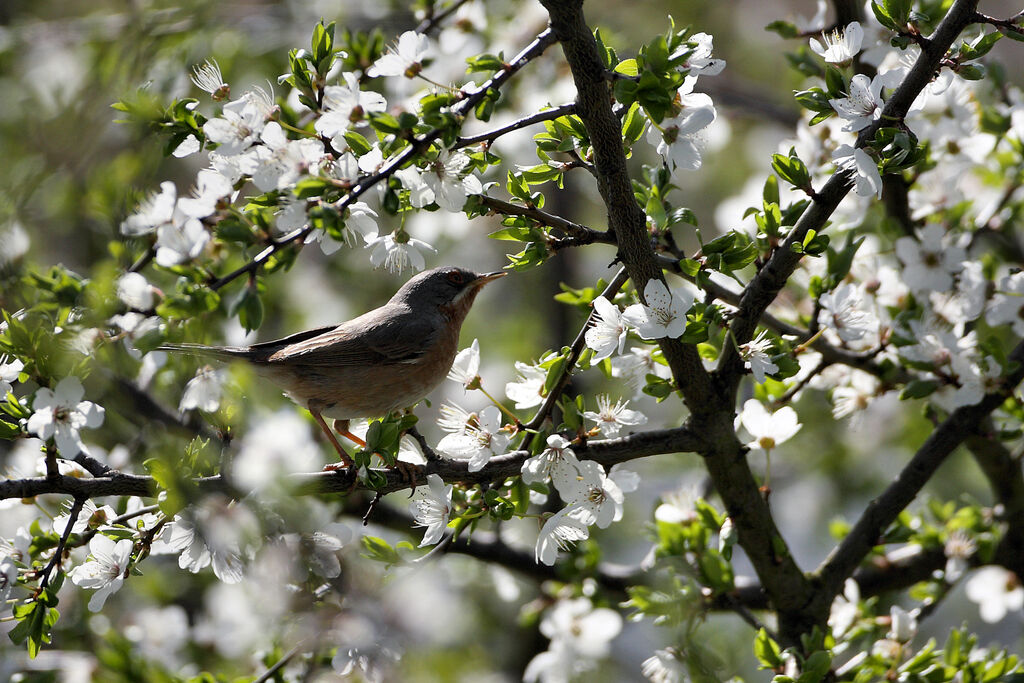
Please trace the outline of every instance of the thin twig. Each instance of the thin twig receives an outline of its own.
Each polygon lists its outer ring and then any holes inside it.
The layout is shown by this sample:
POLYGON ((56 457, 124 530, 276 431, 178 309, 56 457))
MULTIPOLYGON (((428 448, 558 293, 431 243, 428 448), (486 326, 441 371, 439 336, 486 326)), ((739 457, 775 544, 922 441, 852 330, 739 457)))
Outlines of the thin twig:
MULTIPOLYGON (((561 376, 546 397, 535 415, 524 427, 528 430, 537 430, 550 414, 568 383, 575 366, 585 346, 585 333, 598 316, 596 310, 592 310, 571 345, 569 355, 564 364, 561 376)), ((600 295, 611 301, 628 279, 626 269, 621 267, 600 295)))
POLYGON ((67 545, 69 538, 87 499, 86 497, 76 496, 69 512, 69 517, 66 526, 56 547, 53 555, 42 573, 42 579, 39 586, 40 594, 48 585, 54 568, 60 564, 62 556, 67 545))
MULTIPOLYGON (((503 69, 497 73, 477 90, 469 94, 452 106, 451 113, 457 118, 466 116, 487 94, 489 89, 498 89, 528 63, 543 53, 556 40, 550 28, 542 32, 503 69)), ((443 129, 437 128, 415 139, 406 147, 377 171, 362 179, 352 187, 346 195, 332 205, 334 209, 343 214, 351 204, 370 189, 389 177, 411 160, 422 153, 442 135, 443 129)), ((213 281, 208 285, 210 289, 217 290, 242 275, 255 272, 272 256, 290 244, 302 241, 314 228, 308 225, 274 241, 248 263, 213 281)))
POLYGON ((475 144, 482 143, 491 144, 501 136, 537 123, 555 119, 574 113, 575 109, 575 103, 566 103, 520 119, 510 124, 472 136, 459 137, 453 148, 461 148, 475 144))

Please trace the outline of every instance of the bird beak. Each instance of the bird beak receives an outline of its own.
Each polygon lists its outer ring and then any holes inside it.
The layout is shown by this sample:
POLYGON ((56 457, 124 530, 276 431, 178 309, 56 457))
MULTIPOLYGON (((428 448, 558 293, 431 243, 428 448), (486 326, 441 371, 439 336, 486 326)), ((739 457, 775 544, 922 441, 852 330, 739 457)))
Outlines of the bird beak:
POLYGON ((472 283, 479 288, 491 281, 498 279, 507 275, 509 271, 497 271, 478 275, 477 279, 472 283))

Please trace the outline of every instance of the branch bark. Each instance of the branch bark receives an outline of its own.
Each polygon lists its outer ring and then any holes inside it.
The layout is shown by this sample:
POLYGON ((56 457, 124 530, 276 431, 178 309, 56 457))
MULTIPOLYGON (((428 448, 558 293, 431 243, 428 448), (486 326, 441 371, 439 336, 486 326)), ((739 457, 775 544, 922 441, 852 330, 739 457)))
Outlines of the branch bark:
MULTIPOLYGON (((112 496, 154 497, 159 490, 153 477, 112 472, 105 476, 86 479, 64 475, 0 481, 0 499, 29 498, 47 494, 64 494, 84 499, 112 496)), ((649 431, 613 439, 594 441, 573 448, 578 458, 594 460, 607 467, 638 458, 669 453, 696 452, 704 443, 702 435, 685 427, 649 431)), ((395 470, 380 470, 387 480, 379 492, 385 494, 426 484, 427 474, 437 474, 446 481, 472 484, 498 481, 519 474, 523 463, 530 455, 525 451, 518 451, 493 458, 484 468, 470 473, 466 462, 443 460, 432 461, 416 472, 412 481, 406 473, 395 470)), ((366 489, 355 479, 355 471, 340 470, 290 475, 287 486, 298 495, 351 492, 366 489)), ((237 498, 248 493, 235 489, 220 475, 194 480, 200 491, 224 493, 237 498)))
POLYGON ((955 410, 929 437, 886 490, 869 504, 851 531, 829 555, 816 573, 820 579, 824 595, 820 598, 829 602, 840 591, 843 582, 875 547, 885 530, 917 495, 953 450, 967 439, 1012 392, 1024 377, 1024 342, 1020 342, 1009 356, 1009 361, 1017 367, 1008 375, 1003 390, 987 395, 980 403, 955 410))

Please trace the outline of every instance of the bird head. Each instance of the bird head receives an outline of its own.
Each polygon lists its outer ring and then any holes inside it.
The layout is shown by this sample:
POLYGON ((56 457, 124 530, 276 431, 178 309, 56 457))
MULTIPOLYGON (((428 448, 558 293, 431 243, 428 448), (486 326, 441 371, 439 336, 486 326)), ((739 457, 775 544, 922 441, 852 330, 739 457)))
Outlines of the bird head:
POLYGON ((480 289, 486 284, 507 274, 506 270, 482 274, 458 267, 442 267, 419 273, 404 284, 392 298, 390 303, 399 303, 414 308, 439 308, 450 317, 461 321, 468 311, 480 289))

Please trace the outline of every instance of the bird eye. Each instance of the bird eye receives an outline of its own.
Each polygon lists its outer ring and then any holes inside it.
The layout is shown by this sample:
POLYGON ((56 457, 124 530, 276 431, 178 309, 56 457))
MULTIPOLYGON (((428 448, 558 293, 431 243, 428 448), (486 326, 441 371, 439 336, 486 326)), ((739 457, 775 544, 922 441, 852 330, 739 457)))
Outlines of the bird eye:
POLYGON ((452 270, 447 273, 447 280, 453 284, 460 285, 464 283, 464 276, 460 271, 456 270, 452 270))

